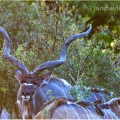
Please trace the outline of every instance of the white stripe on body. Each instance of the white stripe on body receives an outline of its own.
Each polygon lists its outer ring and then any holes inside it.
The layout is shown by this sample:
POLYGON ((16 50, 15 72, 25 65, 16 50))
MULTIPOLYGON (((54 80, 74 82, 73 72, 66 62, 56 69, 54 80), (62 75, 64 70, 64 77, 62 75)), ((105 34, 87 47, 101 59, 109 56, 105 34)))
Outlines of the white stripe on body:
POLYGON ((73 119, 71 118, 71 115, 68 110, 68 111, 66 106, 64 108, 65 108, 65 113, 67 113, 66 117, 64 118, 64 116, 58 110, 55 111, 59 114, 60 117, 63 119, 66 120, 68 117, 69 119, 73 119), (66 118, 66 119, 65 119, 66 118))
POLYGON ((93 120, 94 118, 94 117, 91 112, 91 110, 87 108, 92 118, 93 120))
POLYGON ((108 119, 108 117, 106 111, 103 110, 105 115, 103 117, 104 119, 108 119))
MULTIPOLYGON (((119 115, 120 113, 120 104, 119 106, 118 102, 113 103, 114 106, 113 107, 115 111, 116 112, 112 111, 115 113, 119 115)), ((112 109, 111 106, 110 108, 112 109)))
POLYGON ((65 118, 60 114, 62 113, 60 113, 57 111, 56 111, 61 117, 63 119, 65 118))
POLYGON ((114 113, 110 110, 103 110, 105 115, 104 118, 105 119, 119 119, 119 117, 114 113))
POLYGON ((97 99, 97 98, 94 93, 92 93, 95 98, 96 101, 97 99))
POLYGON ((80 119, 78 114, 74 108, 69 104, 70 106, 76 114, 78 118, 79 119, 80 119))
POLYGON ((89 120, 90 118, 87 112, 84 108, 85 107, 81 107, 85 112, 88 118, 89 120))

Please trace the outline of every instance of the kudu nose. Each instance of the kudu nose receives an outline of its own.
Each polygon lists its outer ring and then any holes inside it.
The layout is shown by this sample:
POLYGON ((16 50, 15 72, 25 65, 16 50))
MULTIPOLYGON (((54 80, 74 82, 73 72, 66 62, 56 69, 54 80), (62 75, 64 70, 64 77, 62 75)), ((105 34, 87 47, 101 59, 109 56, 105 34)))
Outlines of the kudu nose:
POLYGON ((24 91, 23 90, 22 95, 27 96, 31 95, 30 94, 30 92, 26 91, 24 91))
POLYGON ((22 96, 21 96, 24 101, 27 102, 30 100, 30 92, 26 91, 23 91, 22 94, 22 96))

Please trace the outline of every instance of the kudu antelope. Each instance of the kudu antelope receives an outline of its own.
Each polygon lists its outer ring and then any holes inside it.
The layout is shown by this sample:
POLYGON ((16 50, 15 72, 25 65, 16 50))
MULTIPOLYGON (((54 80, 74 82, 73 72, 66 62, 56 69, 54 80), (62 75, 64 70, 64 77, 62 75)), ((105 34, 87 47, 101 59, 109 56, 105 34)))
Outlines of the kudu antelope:
MULTIPOLYGON (((54 110, 53 108, 53 111, 50 117, 49 116, 47 113, 49 113, 49 108, 45 108, 44 110, 39 112, 35 117, 35 119, 49 119, 47 118, 54 119, 102 119, 100 115, 99 116, 95 110, 91 110, 89 107, 89 105, 85 107, 84 106, 80 106, 74 103, 63 103, 62 105, 58 105, 54 110)), ((52 105, 52 109, 54 106, 55 105, 52 105)), ((92 105, 91 103, 90 107, 92 105)))
POLYGON ((11 115, 4 109, 0 108, 0 119, 11 119, 11 115))
POLYGON ((60 106, 55 109, 52 114, 51 118, 54 119, 58 118, 61 119, 118 119, 116 120, 120 119, 120 98, 113 98, 115 99, 111 99, 110 101, 104 103, 96 104, 95 107, 95 109, 92 109, 89 107, 94 106, 94 105, 92 105, 92 104, 86 107, 78 106, 75 104, 67 104, 67 103, 60 106))
POLYGON ((63 103, 63 101, 57 101, 58 103, 62 102, 62 104, 60 105, 57 103, 53 103, 49 106, 48 106, 37 114, 35 117, 37 119, 49 119, 47 118, 56 119, 118 119, 116 120, 120 119, 120 98, 114 98, 107 102, 103 103, 99 103, 99 100, 98 100, 94 102, 87 101, 85 102, 86 101, 81 101, 81 106, 76 105, 78 104, 72 103, 63 103), (52 109, 52 112, 51 117, 48 116, 51 109, 52 109))
POLYGON ((106 119, 120 119, 120 98, 114 98, 109 101, 101 104, 98 104, 99 108, 103 111, 104 115, 103 118, 106 119))
MULTIPOLYGON (((102 118, 100 119, 102 119, 104 115, 106 119, 106 117, 103 112, 97 105, 105 103, 106 99, 106 95, 107 97, 111 97, 112 92, 108 92, 107 90, 102 88, 102 89, 95 88, 86 88, 84 85, 84 87, 80 89, 78 88, 79 92, 80 91, 84 93, 82 94, 86 94, 86 89, 88 92, 88 89, 90 90, 89 96, 84 98, 84 95, 80 97, 82 97, 81 101, 77 102, 74 102, 74 106, 72 102, 72 104, 68 103, 66 102, 68 101, 64 102, 66 101, 62 99, 56 100, 58 101, 53 102, 47 106, 42 110, 34 117, 37 119, 46 119, 50 118, 50 114, 51 115, 51 119, 55 118, 56 115, 60 120, 61 118, 68 119, 74 119, 72 118, 76 119, 80 118, 81 115, 81 119, 94 119, 92 118, 96 119, 100 117, 102 118), (82 111, 78 113, 76 112, 74 112, 79 110, 82 109, 82 111), (80 108, 76 107, 76 104, 78 107, 78 104, 80 108), (73 114, 71 116, 71 109, 73 114), (62 111, 65 110, 65 113, 62 111), (65 116, 67 117, 64 117, 65 116)), ((118 118, 114 116, 113 118, 118 118)), ((112 110, 111 113, 113 113, 112 110)), ((79 93, 78 91, 77 93, 79 93)), ((107 111, 108 113, 108 110, 107 111)))
POLYGON ((76 40, 77 39, 88 35, 91 30, 91 25, 87 31, 80 34, 75 35, 66 40, 66 41, 63 47, 60 58, 59 60, 55 60, 46 62, 38 66, 34 71, 30 72, 28 70, 26 66, 19 60, 11 55, 10 54, 10 50, 11 42, 9 37, 6 31, 1 27, 0 26, 0 31, 3 35, 5 39, 4 49, 4 56, 6 60, 15 66, 19 68, 20 69, 15 71, 15 76, 17 79, 20 85, 17 96, 17 103, 21 114, 23 119, 30 118, 34 118, 34 116, 48 104, 51 103, 52 99, 50 99, 54 96, 55 99, 60 99, 62 98, 66 100, 73 101, 76 99, 69 94, 69 89, 71 89, 71 85, 70 85, 64 81, 64 80, 52 77, 51 76, 52 72, 54 69, 55 68, 63 64, 66 60, 66 54, 68 47, 72 41, 76 40), (41 76, 39 76, 39 73, 46 69, 53 69, 51 71, 41 76), (51 92, 51 94, 48 94, 49 89, 51 92))

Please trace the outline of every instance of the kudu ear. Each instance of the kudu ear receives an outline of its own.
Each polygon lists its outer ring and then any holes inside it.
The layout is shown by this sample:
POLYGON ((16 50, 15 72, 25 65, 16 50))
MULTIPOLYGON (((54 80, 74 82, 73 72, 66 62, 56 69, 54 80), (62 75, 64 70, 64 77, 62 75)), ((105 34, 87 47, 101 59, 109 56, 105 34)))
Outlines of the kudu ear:
POLYGON ((19 81, 21 79, 22 73, 20 70, 15 70, 14 74, 17 80, 19 81))
POLYGON ((44 74, 40 76, 41 81, 45 80, 50 78, 54 69, 53 67, 53 69, 44 74))

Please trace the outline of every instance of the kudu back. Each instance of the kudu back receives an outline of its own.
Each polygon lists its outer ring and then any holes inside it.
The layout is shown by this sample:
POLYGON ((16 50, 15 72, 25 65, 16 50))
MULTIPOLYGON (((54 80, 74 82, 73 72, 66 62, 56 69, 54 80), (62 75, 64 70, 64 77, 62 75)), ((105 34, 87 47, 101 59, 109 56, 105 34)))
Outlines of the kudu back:
MULTIPOLYGON (((90 107, 89 106, 85 107, 79 106, 75 104, 63 104, 59 106, 55 109, 53 111, 51 115, 50 119, 103 119, 107 120, 105 119, 110 119, 114 120, 115 119, 119 120, 120 118, 120 105, 118 101, 112 101, 110 104, 109 102, 104 104, 102 102, 102 105, 101 103, 99 107, 101 106, 101 108, 99 108, 95 107, 95 109, 90 109, 90 107), (102 108, 103 106, 105 107, 106 105, 106 108, 102 108)), ((42 117, 41 115, 41 118, 38 116, 39 119, 43 118, 42 117)), ((46 117, 45 119, 47 119, 46 117)))
POLYGON ((23 119, 29 119, 34 118, 35 115, 47 105, 52 101, 55 99, 63 98, 69 101, 76 101, 76 99, 72 96, 70 95, 69 90, 71 89, 71 85, 64 81, 64 80, 57 78, 51 76, 54 69, 63 64, 66 60, 66 55, 68 47, 72 41, 73 41, 79 38, 86 36, 90 33, 91 29, 91 24, 89 28, 87 31, 80 34, 75 35, 67 39, 64 45, 63 46, 62 51, 60 57, 60 59, 56 60, 49 61, 42 64, 35 68, 34 71, 30 72, 29 71, 25 65, 19 60, 10 54, 11 48, 10 49, 11 43, 11 42, 8 34, 4 28, 0 27, 0 32, 4 37, 4 56, 7 61, 18 68, 15 72, 15 76, 17 79, 20 85, 17 96, 17 102, 19 109, 21 115, 23 119), (46 73, 41 76, 39 76, 40 72, 41 72, 46 69, 50 69, 50 71, 46 73))
MULTIPOLYGON (((57 107, 53 111, 51 115, 51 119, 118 119, 116 120, 120 119, 120 97, 118 98, 113 98, 107 102, 101 103, 97 102, 100 100, 95 101, 94 103, 89 101, 88 100, 89 104, 90 105, 84 106, 78 106, 77 104, 71 103, 73 104, 64 103, 61 105, 57 107), (91 105, 92 107, 94 109, 91 109, 91 105)), ((35 117, 41 118, 40 114, 36 114, 38 115, 35 117)))
MULTIPOLYGON (((44 109, 44 111, 40 111, 35 117, 35 119, 55 119, 53 120, 58 119, 101 119, 103 118, 99 115, 98 115, 96 111, 94 110, 89 109, 89 107, 81 106, 78 105, 74 103, 65 103, 61 104, 60 106, 58 106, 54 109, 53 110, 52 114, 49 114, 49 110, 51 109, 44 109)), ((52 108, 54 107, 53 105, 52 108)))
POLYGON ((60 101, 60 99, 46 107, 35 116, 35 119, 120 119, 120 98, 114 98, 107 102, 105 102, 103 103, 98 100, 94 102, 86 101, 80 101, 81 105, 79 106, 78 104, 74 103, 69 103, 67 100, 66 102, 61 99, 60 101))

